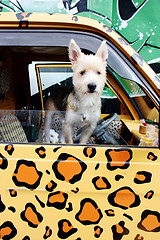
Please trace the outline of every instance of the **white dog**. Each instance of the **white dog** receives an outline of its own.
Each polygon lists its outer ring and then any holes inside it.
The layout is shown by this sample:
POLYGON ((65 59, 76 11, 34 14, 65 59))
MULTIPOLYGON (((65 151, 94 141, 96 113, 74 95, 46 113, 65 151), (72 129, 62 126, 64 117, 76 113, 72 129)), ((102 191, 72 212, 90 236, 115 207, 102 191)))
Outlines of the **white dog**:
POLYGON ((108 57, 108 51, 105 40, 103 41, 95 55, 85 55, 81 50, 74 40, 71 40, 69 48, 69 57, 72 64, 73 74, 73 88, 71 92, 69 90, 66 94, 62 93, 62 90, 50 93, 52 94, 48 99, 46 105, 46 110, 50 110, 50 114, 46 114, 45 129, 45 138, 46 142, 49 142, 49 135, 48 133, 50 129, 51 119, 51 111, 61 111, 66 110, 65 118, 63 127, 64 133, 64 138, 66 143, 73 143, 72 135, 73 127, 79 125, 82 129, 82 131, 80 140, 80 144, 86 144, 88 140, 96 126, 101 114, 101 96, 106 80, 106 60, 108 57))

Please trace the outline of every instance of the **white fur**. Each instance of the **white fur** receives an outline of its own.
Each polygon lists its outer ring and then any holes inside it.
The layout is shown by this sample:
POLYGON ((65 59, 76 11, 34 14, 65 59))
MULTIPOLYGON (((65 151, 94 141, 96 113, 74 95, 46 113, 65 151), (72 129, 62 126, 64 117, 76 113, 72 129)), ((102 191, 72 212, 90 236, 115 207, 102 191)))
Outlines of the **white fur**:
POLYGON ((80 143, 83 144, 87 143, 88 139, 91 135, 96 126, 98 120, 100 116, 101 102, 100 97, 103 90, 106 79, 106 59, 108 56, 108 52, 105 41, 103 42, 95 55, 87 55, 83 54, 78 46, 73 39, 71 41, 69 51, 69 56, 72 63, 73 75, 73 82, 75 93, 75 95, 71 94, 69 97, 70 109, 68 106, 67 110, 64 125, 65 139, 67 143, 73 143, 72 136, 72 132, 73 126, 78 124, 79 126, 83 127, 83 131, 82 131, 80 143), (88 84, 93 84, 97 86, 93 92, 89 92, 88 84))
MULTIPOLYGON (((72 63, 73 75, 73 81, 74 91, 69 94, 68 101, 68 106, 67 106, 65 118, 63 126, 64 134, 64 141, 67 143, 73 143, 72 136, 73 127, 78 125, 78 126, 82 127, 82 132, 80 142, 82 144, 86 144, 88 140, 96 126, 98 120, 99 120, 101 112, 101 101, 100 97, 102 93, 106 79, 106 60, 108 57, 108 51, 105 40, 103 41, 98 50, 96 55, 85 55, 78 46, 72 38, 70 43, 69 50, 69 58, 72 63)), ((49 98, 46 104, 46 109, 50 111, 46 114, 45 127, 45 141, 48 142, 50 141, 50 137, 49 130, 50 128, 52 111, 57 111, 56 104, 55 100, 57 100, 57 98, 53 101, 53 99, 49 98)))

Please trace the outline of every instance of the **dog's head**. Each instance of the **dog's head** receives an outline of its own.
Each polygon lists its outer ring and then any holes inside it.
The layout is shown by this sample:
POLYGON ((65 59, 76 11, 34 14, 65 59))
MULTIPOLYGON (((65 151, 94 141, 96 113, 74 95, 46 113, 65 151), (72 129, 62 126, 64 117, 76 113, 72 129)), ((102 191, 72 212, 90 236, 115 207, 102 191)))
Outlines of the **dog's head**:
POLYGON ((70 43, 69 50, 69 57, 72 64, 73 74, 73 83, 75 90, 84 95, 84 94, 91 93, 95 93, 99 95, 102 93, 103 89, 106 79, 106 60, 108 57, 108 51, 105 40, 103 41, 95 55, 91 54, 89 55, 85 55, 85 54, 81 52, 81 50, 74 40, 72 39, 70 43))

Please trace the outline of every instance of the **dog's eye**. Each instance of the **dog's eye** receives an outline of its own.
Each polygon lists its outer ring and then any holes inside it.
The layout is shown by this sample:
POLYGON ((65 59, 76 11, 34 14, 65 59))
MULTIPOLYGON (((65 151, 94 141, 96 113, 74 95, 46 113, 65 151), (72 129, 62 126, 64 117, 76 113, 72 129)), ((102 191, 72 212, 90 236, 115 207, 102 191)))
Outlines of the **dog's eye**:
POLYGON ((81 71, 80 74, 83 75, 87 72, 84 70, 85 71, 81 71))
POLYGON ((97 70, 97 74, 100 75, 102 73, 98 71, 97 70))

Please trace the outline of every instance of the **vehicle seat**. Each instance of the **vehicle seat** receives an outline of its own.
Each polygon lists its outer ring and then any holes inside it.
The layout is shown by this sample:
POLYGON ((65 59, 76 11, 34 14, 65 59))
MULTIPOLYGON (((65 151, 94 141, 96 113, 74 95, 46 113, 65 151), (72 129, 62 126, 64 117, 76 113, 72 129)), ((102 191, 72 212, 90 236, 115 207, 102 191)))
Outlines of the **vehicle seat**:
POLYGON ((27 138, 23 129, 20 122, 19 121, 15 115, 1 115, 0 118, 0 142, 5 142, 26 143, 28 142, 27 138))
POLYGON ((122 126, 122 122, 119 120, 115 120, 113 121, 112 121, 110 125, 107 127, 106 131, 108 135, 113 137, 113 138, 117 140, 120 139, 120 135, 118 134, 120 134, 120 130, 122 126))

